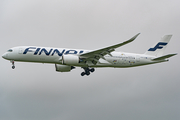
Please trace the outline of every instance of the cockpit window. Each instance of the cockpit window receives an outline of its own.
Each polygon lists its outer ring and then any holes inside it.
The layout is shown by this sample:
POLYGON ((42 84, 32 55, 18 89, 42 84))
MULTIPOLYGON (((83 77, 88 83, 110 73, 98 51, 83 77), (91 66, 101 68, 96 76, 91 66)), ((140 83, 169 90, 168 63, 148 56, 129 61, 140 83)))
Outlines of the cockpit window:
POLYGON ((6 52, 12 52, 14 50, 10 49, 6 52))

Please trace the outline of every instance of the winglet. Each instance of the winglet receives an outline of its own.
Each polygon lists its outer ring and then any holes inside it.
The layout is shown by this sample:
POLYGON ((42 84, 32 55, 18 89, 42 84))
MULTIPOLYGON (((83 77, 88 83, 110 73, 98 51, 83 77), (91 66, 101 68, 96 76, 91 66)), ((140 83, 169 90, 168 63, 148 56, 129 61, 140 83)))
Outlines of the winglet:
MULTIPOLYGON (((130 42, 134 40, 141 34, 139 33, 137 34, 127 41, 130 42)), ((126 41, 125 40, 125 42, 126 42, 126 41)))
MULTIPOLYGON (((123 43, 123 44, 127 44, 133 41, 138 37, 140 33, 137 34, 128 40, 124 42, 123 43)), ((122 44, 122 43, 121 42, 121 44, 122 44)))
POLYGON ((140 33, 139 33, 132 38, 133 39, 134 37, 134 39, 138 38, 136 37, 140 35, 140 33))

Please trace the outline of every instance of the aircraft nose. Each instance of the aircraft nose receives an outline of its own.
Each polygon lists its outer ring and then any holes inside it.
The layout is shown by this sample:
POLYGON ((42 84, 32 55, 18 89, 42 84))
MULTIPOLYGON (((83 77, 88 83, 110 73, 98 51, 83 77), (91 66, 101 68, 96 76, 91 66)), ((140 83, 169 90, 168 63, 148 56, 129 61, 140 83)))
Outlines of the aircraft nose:
POLYGON ((5 52, 2 56, 2 58, 6 59, 7 55, 5 52))

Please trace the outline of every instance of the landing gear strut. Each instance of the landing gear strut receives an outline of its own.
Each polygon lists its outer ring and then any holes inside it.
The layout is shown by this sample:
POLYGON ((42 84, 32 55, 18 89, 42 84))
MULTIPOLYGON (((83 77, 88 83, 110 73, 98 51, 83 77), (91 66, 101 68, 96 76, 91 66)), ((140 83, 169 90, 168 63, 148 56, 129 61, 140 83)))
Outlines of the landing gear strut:
POLYGON ((92 68, 91 69, 87 67, 83 68, 84 70, 85 71, 81 73, 81 76, 88 75, 86 76, 90 75, 90 72, 94 72, 95 70, 96 69, 92 68))
POLYGON ((12 59, 11 61, 12 65, 12 69, 15 69, 14 61, 12 59))

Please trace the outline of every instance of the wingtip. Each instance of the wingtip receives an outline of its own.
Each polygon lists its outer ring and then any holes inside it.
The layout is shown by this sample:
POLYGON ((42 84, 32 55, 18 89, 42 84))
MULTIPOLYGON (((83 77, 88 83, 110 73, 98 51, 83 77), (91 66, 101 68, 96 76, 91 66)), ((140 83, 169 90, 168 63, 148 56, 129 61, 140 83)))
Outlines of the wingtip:
POLYGON ((137 36, 141 34, 142 33, 138 33, 137 36))
POLYGON ((140 34, 139 32, 138 35, 137 33, 134 37, 130 38, 133 40, 137 38, 140 34))
POLYGON ((141 34, 139 33, 134 36, 135 38, 141 34))

